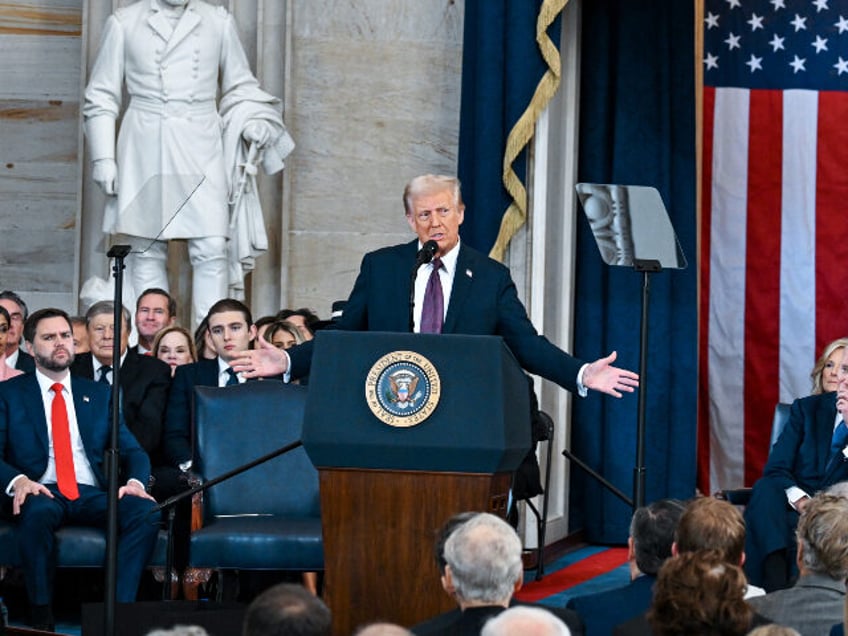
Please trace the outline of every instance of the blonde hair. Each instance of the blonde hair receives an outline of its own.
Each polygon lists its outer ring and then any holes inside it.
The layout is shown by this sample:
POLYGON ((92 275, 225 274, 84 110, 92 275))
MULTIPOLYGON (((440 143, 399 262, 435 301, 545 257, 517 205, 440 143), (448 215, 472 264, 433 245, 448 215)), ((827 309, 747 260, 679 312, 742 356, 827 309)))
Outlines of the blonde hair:
POLYGON ((836 351, 843 348, 848 347, 848 338, 839 338, 826 345, 821 355, 818 359, 810 375, 812 382, 812 394, 821 394, 823 391, 823 386, 822 379, 824 370, 830 356, 836 351))

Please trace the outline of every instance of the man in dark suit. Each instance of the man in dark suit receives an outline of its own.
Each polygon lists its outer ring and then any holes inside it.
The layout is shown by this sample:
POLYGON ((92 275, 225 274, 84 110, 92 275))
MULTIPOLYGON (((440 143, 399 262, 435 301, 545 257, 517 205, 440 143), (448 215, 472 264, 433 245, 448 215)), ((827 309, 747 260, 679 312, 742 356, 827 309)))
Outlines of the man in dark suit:
MULTIPOLYGON (((459 181, 451 177, 425 175, 412 180, 405 189, 404 200, 407 221, 419 239, 406 244, 381 249, 364 256, 360 271, 339 323, 339 329, 399 332, 419 332, 502 336, 519 363, 529 372, 546 378, 569 390, 584 394, 588 388, 621 397, 621 391, 632 392, 638 385, 638 374, 614 367, 615 353, 588 364, 569 355, 537 333, 529 319, 506 267, 469 247, 460 244, 459 228, 464 218, 465 207, 461 198, 459 181), (434 260, 417 267, 412 285, 409 280, 420 249, 431 240, 436 244, 434 260), (410 321, 410 290, 414 299, 414 311, 410 321)), ((263 343, 260 349, 244 352, 233 361, 234 368, 250 377, 288 372, 294 378, 308 375, 312 349, 311 341, 282 352, 263 343)))
MULTIPOLYGON (((446 593, 456 600, 458 608, 418 624, 410 629, 415 635, 477 636, 488 619, 514 605, 513 595, 523 584, 522 543, 513 528, 500 518, 488 513, 462 513, 451 518, 442 529, 436 543, 436 559, 442 574, 441 583, 446 593)), ((579 617, 569 610, 543 608, 561 618, 575 635, 584 633, 579 617)))
MULTIPOLYGON (((55 557, 54 532, 64 524, 104 526, 106 519, 107 499, 104 457, 110 434, 110 392, 105 385, 70 376, 69 369, 74 357, 72 329, 67 314, 57 309, 43 309, 34 313, 25 323, 24 338, 36 364, 36 372, 19 376, 0 384, 0 481, 8 497, 4 505, 18 520, 17 537, 35 627, 52 629, 52 571, 55 557)), ((118 492, 119 532, 117 598, 118 602, 132 602, 135 598, 139 579, 156 541, 159 517, 151 513, 156 503, 144 488, 149 476, 149 459, 128 429, 121 425, 119 440, 120 455, 127 480, 118 492)))
POLYGON ((12 368, 28 373, 34 372, 35 366, 33 358, 20 347, 23 325, 28 316, 28 309, 26 304, 20 296, 13 291, 5 290, 0 293, 0 303, 9 313, 11 321, 6 344, 6 364, 12 368))
MULTIPOLYGON (((843 417, 848 411, 848 397, 837 409, 837 393, 826 393, 798 399, 792 404, 788 424, 772 449, 762 478, 754 484, 752 496, 744 515, 747 528, 745 572, 750 582, 771 591, 786 587, 795 571, 795 530, 800 515, 812 495, 839 481, 848 479, 848 462, 845 455, 848 436, 843 417)), ((848 379, 848 351, 843 355, 839 370, 840 378, 848 379)))
POLYGON ((631 580, 627 586, 603 592, 576 597, 569 600, 567 607, 576 611, 584 622, 586 636, 609 636, 615 626, 646 612, 650 606, 657 574, 662 565, 671 555, 678 522, 684 509, 683 502, 666 498, 637 509, 632 516, 628 541, 628 557, 631 580))
POLYGON ((214 304, 207 315, 208 329, 217 357, 211 360, 202 359, 197 362, 177 367, 174 377, 166 411, 164 440, 166 456, 169 462, 185 471, 191 468, 193 457, 192 420, 194 390, 195 386, 215 386, 222 387, 246 381, 245 377, 232 371, 230 361, 236 353, 248 348, 254 340, 256 331, 249 308, 240 301, 233 299, 222 299, 214 304))
MULTIPOLYGON (((171 380, 170 366, 160 360, 140 354, 127 348, 131 327, 129 310, 122 306, 122 322, 120 344, 120 367, 121 407, 125 423, 150 458, 154 478, 153 495, 158 499, 166 498, 179 490, 173 482, 177 476, 175 471, 169 470, 162 445, 162 440, 165 412, 171 380)), ((90 352, 78 354, 70 368, 71 374, 111 385, 113 380, 113 354, 116 341, 114 331, 114 303, 110 301, 100 301, 91 306, 85 316, 90 352)))

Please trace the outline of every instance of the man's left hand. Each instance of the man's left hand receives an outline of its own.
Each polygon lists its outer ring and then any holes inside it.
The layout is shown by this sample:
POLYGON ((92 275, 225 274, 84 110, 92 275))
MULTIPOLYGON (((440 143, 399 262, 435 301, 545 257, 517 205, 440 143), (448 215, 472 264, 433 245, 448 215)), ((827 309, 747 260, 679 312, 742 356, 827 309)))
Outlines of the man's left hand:
POLYGON ((632 393, 639 385, 639 375, 633 372, 610 365, 617 359, 617 354, 614 350, 609 356, 597 360, 589 364, 585 369, 582 380, 583 385, 587 388, 614 396, 618 398, 622 397, 622 392, 632 393))
POLYGON ((120 499, 126 495, 139 497, 155 501, 155 500, 137 481, 131 480, 125 485, 121 487, 118 492, 118 498, 120 499))

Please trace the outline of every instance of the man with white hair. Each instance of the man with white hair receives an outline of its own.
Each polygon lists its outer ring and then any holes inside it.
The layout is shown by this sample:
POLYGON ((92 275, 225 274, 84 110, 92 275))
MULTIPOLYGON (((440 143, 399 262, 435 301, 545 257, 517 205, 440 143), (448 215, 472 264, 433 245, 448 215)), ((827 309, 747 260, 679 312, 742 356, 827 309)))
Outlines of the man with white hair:
POLYGON ((549 612, 539 608, 523 606, 517 606, 506 610, 488 621, 481 632, 481 636, 510 636, 518 633, 524 636, 572 636, 566 624, 549 612))
MULTIPOLYGON (((441 578, 442 586, 457 602, 459 609, 436 617, 413 627, 411 631, 418 636, 436 635, 478 636, 487 620, 499 614, 511 605, 513 594, 521 588, 523 581, 522 544, 514 529, 502 519, 489 513, 478 513, 455 527, 444 543, 444 572, 441 578)), ((582 626, 577 615, 568 610, 555 610, 563 613, 565 621, 569 623, 569 615, 574 623, 574 633, 583 634, 582 626)))

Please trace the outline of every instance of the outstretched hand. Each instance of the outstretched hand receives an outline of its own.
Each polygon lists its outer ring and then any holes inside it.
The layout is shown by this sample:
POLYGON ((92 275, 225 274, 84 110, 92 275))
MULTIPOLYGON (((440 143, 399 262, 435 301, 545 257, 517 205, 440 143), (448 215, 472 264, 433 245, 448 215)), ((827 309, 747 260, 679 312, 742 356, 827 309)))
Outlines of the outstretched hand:
POLYGON ((639 385, 639 376, 634 372, 612 366, 618 354, 614 351, 608 356, 597 360, 589 364, 584 371, 582 382, 586 388, 608 394, 618 398, 622 397, 622 392, 632 393, 639 385))
POLYGON ((268 342, 261 336, 257 336, 255 349, 238 352, 230 362, 230 366, 237 372, 249 378, 275 376, 284 374, 288 369, 288 358, 284 352, 268 342))

